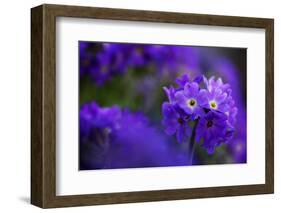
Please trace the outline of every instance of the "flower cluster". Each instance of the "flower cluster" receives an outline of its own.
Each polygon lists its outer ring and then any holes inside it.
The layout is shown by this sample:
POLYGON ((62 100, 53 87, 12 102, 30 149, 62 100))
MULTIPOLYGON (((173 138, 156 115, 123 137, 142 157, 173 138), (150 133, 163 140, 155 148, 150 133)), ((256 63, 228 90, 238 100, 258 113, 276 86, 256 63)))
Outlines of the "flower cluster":
POLYGON ((161 74, 170 74, 184 66, 187 61, 187 53, 192 50, 188 47, 183 47, 164 45, 155 45, 133 44, 109 43, 96 43, 80 41, 79 44, 79 51, 80 75, 88 74, 96 84, 102 85, 113 76, 123 74, 131 68, 145 67, 152 67, 161 74))
POLYGON ((211 154, 215 151, 215 148, 221 144, 230 141, 234 132, 234 125, 237 112, 237 108, 235 107, 235 103, 231 95, 231 89, 229 84, 224 84, 219 77, 216 81, 214 77, 208 79, 203 76, 199 76, 191 81, 186 74, 175 80, 179 88, 172 87, 168 88, 164 87, 167 96, 169 101, 163 103, 162 108, 163 118, 162 122, 165 127, 166 134, 171 135, 176 134, 178 142, 186 141, 188 138, 191 139, 193 134, 196 142, 201 143, 204 148, 211 154))
POLYGON ((95 101, 81 106, 80 113, 80 144, 79 148, 80 154, 80 170, 93 169, 124 168, 156 166, 165 166, 177 164, 178 165, 184 165, 186 159, 179 153, 175 153, 169 146, 170 144, 165 134, 153 126, 151 124, 148 118, 139 112, 131 112, 127 109, 122 109, 118 106, 104 107, 100 107, 95 101))
POLYGON ((108 107, 103 108, 99 107, 96 102, 91 102, 93 103, 85 104, 81 107, 79 115, 79 138, 80 144, 79 149, 80 155, 80 169, 85 169, 104 168, 105 162, 107 161, 109 148, 110 139, 112 135, 119 127, 119 122, 121 118, 121 111, 118 106, 108 107))
POLYGON ((80 140, 81 142, 85 141, 85 139, 91 138, 91 134, 94 132, 93 129, 99 130, 105 134, 108 135, 113 131, 119 128, 119 122, 121 118, 121 112, 120 107, 116 106, 100 108, 96 102, 91 102, 93 103, 86 104, 81 107, 80 112, 80 117, 79 115, 80 121, 79 120, 80 126, 80 140))

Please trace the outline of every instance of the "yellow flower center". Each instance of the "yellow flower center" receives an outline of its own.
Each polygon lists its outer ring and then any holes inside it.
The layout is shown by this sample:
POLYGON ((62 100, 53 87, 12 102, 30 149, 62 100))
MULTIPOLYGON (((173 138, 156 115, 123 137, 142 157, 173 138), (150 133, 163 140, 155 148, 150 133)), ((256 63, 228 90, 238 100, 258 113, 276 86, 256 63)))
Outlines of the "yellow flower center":
POLYGON ((217 109, 217 103, 214 101, 210 101, 209 103, 211 108, 213 109, 217 109))
POLYGON ((196 100, 192 99, 188 99, 190 100, 187 100, 187 105, 190 107, 195 107, 197 103, 196 104, 196 100))

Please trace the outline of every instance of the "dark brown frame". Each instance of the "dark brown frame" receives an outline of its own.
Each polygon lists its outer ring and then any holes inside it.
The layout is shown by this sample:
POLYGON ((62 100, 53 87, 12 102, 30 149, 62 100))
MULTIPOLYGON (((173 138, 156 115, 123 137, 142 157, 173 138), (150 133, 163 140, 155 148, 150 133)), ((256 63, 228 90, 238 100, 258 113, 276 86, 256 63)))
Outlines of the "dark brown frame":
POLYGON ((37 206, 45 208, 90 205, 124 203, 154 201, 186 199, 225 196, 249 195, 256 194, 265 194, 274 192, 274 19, 239 17, 162 12, 133 10, 101 8, 55 5, 42 5, 31 9, 31 119, 31 203, 37 206), (259 28, 265 29, 266 35, 266 118, 266 135, 265 139, 266 143, 266 148, 265 152, 266 156, 266 183, 257 185, 229 186, 187 189, 177 189, 153 191, 130 192, 80 195, 56 196, 56 86, 56 59, 55 55, 56 51, 56 17, 70 17, 136 21, 202 25, 259 28))

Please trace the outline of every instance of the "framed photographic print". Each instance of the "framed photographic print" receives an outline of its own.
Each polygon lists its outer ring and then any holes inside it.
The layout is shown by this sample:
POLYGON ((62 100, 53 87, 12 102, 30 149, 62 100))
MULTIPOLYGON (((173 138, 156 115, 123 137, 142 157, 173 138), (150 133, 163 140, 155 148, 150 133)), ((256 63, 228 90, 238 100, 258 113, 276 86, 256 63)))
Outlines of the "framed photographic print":
POLYGON ((86 7, 58 5, 42 5, 31 9, 31 81, 32 109, 31 174, 31 204, 44 208, 169 200, 273 193, 274 187, 274 19, 208 15, 86 7))

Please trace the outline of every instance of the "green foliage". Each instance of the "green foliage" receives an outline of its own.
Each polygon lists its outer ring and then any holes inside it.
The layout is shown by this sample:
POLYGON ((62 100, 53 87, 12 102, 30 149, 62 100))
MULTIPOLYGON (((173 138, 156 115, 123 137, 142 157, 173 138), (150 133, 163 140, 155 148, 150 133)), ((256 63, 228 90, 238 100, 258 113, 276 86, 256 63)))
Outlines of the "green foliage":
POLYGON ((102 106, 106 107, 107 106, 118 105, 122 108, 128 108, 132 111, 141 111, 151 118, 152 121, 161 121, 161 108, 162 102, 166 100, 162 85, 168 84, 157 77, 155 73, 150 70, 152 69, 142 69, 140 68, 132 70, 128 70, 125 75, 117 75, 115 76, 104 84, 100 86, 93 83, 89 77, 84 77, 80 79, 80 91, 79 102, 80 106, 85 103, 92 101, 96 101, 98 103, 102 106), (147 86, 145 83, 146 80, 153 83, 147 86))

